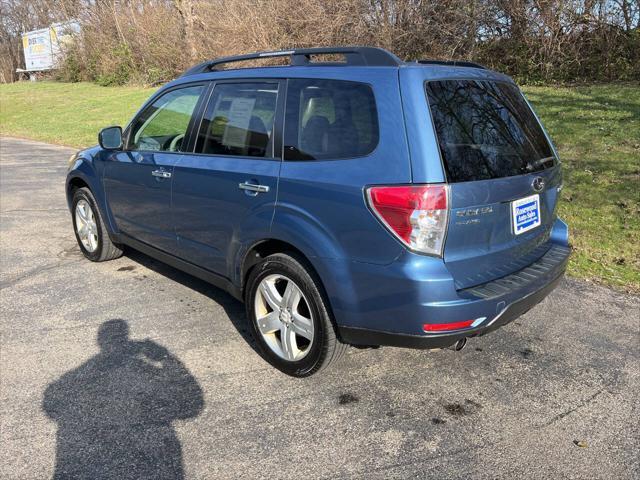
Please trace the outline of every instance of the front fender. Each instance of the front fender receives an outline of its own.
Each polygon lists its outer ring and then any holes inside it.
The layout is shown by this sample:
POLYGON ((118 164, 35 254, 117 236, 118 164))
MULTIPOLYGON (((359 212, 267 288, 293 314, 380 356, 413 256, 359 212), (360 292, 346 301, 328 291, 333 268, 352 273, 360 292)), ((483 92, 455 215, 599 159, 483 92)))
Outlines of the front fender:
POLYGON ((91 150, 80 152, 71 160, 65 183, 66 196, 69 209, 71 210, 72 206, 72 198, 73 184, 79 180, 88 186, 92 193, 110 234, 118 233, 114 222, 107 204, 106 197, 102 181, 102 162, 96 161, 96 156, 100 154, 91 150))

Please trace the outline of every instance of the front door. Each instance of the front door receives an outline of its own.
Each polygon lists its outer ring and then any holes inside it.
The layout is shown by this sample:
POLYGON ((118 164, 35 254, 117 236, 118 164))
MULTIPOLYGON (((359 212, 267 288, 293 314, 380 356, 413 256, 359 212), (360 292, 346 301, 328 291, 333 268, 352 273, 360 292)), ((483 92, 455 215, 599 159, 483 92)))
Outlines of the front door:
POLYGON ((228 278, 232 276, 233 254, 239 246, 253 237, 264 238, 269 230, 275 206, 280 165, 281 147, 274 134, 278 127, 276 112, 282 109, 281 89, 279 80, 217 82, 205 111, 192 154, 183 156, 174 168, 173 209, 180 257, 228 278))
POLYGON ((170 253, 174 253, 176 249, 176 239, 171 216, 171 189, 174 167, 187 147, 189 127, 193 114, 206 85, 198 84, 171 90, 161 96, 144 109, 132 123, 128 138, 128 143, 125 149, 110 156, 105 165, 104 184, 108 203, 117 224, 119 231, 138 240, 170 253))

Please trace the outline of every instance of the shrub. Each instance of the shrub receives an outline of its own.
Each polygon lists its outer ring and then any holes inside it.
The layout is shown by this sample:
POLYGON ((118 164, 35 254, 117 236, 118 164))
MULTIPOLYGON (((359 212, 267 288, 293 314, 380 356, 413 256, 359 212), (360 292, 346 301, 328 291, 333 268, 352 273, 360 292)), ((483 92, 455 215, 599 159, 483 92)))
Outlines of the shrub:
MULTIPOLYGON (((71 81, 90 78, 105 86, 132 82, 152 84, 170 80, 195 63, 204 59, 250 51, 309 46, 369 44, 387 48, 406 60, 425 58, 474 60, 507 73, 526 83, 542 82, 636 80, 640 77, 640 5, 628 0, 612 2, 582 2, 578 0, 562 0, 505 2, 501 0, 202 0, 130 0, 119 2, 99 0, 62 3, 74 6, 66 15, 80 20, 82 31, 80 39, 68 50, 59 77, 71 81)), ((46 4, 54 0, 21 0, 46 4)))

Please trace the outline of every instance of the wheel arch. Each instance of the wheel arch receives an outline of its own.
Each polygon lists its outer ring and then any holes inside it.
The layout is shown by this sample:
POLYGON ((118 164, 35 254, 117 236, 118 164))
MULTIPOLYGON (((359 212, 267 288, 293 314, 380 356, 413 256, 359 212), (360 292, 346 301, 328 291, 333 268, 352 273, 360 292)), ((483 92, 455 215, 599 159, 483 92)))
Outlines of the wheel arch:
POLYGON ((77 166, 68 173, 65 184, 67 202, 69 210, 72 210, 73 195, 78 188, 86 188, 90 190, 102 215, 109 234, 111 236, 117 233, 117 229, 106 201, 105 194, 98 176, 91 166, 85 161, 81 161, 77 166))
POLYGON ((326 281, 319 257, 311 255, 289 242, 275 238, 267 238, 256 242, 248 249, 242 258, 240 265, 240 274, 239 283, 243 298, 245 293, 246 281, 252 269, 265 258, 270 255, 277 253, 292 253, 304 266, 310 270, 311 275, 316 277, 319 284, 319 288, 327 303, 333 316, 332 296, 326 281))
POLYGON ((306 254, 303 250, 288 242, 274 238, 268 238, 256 242, 247 250, 242 259, 241 265, 240 288, 242 300, 246 301, 246 286, 247 280, 253 268, 260 263, 260 261, 270 255, 277 253, 286 253, 293 254, 294 258, 302 263, 303 266, 308 269, 311 276, 316 279, 321 296, 324 298, 329 316, 337 334, 340 338, 339 327, 339 323, 336 318, 335 311, 335 307, 340 305, 334 305, 338 300, 327 287, 328 285, 323 276, 323 272, 327 276, 328 272, 324 271, 319 257, 306 254))
POLYGON ((244 290, 248 276, 252 268, 256 266, 263 259, 270 255, 277 253, 292 253, 299 257, 312 269, 314 274, 319 277, 318 273, 312 263, 304 252, 290 243, 285 241, 273 238, 258 240, 252 246, 248 248, 242 259, 240 273, 240 287, 244 290))
POLYGON ((71 204, 75 191, 81 188, 88 188, 90 191, 91 189, 90 185, 82 178, 78 176, 75 176, 68 179, 66 189, 66 193, 68 205, 71 206, 71 204))

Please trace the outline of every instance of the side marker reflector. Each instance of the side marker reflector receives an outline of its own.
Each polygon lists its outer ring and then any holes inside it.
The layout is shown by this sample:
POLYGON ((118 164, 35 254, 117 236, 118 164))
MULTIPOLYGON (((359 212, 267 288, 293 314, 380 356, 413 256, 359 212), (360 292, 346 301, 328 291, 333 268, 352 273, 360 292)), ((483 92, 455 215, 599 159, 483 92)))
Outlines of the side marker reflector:
POLYGON ((422 329, 426 332, 433 331, 439 331, 456 330, 465 328, 469 327, 477 327, 487 319, 487 317, 480 317, 473 320, 468 320, 464 321, 447 323, 439 324, 424 324, 422 329))
POLYGON ((474 320, 472 319, 463 321, 446 323, 438 324, 424 324, 422 329, 426 332, 455 330, 466 328, 473 324, 474 320))

